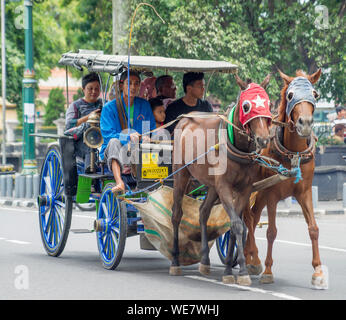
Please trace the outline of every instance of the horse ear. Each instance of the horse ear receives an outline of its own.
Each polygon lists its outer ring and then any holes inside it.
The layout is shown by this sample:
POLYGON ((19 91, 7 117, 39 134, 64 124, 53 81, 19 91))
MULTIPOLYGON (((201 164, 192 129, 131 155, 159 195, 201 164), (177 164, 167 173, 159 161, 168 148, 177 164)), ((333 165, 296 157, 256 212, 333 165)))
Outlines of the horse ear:
POLYGON ((280 75, 280 76, 284 81, 287 86, 294 78, 290 77, 282 72, 279 68, 278 71, 280 75))
POLYGON ((321 75, 321 67, 318 71, 313 74, 308 76, 309 81, 313 84, 315 84, 319 79, 321 75))
POLYGON ((269 73, 265 78, 260 85, 262 88, 266 89, 270 81, 271 75, 271 73, 269 73))
POLYGON ((237 73, 235 73, 234 76, 236 81, 238 85, 241 89, 241 90, 245 90, 247 87, 247 86, 246 82, 242 81, 239 77, 237 73))

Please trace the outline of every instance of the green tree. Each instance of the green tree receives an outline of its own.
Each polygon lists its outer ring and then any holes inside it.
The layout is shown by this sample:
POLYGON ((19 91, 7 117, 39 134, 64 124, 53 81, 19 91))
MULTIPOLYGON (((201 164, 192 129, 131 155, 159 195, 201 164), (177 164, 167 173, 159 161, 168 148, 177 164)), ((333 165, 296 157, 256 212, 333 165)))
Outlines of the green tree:
POLYGON ((83 88, 78 88, 77 92, 75 92, 77 93, 73 95, 73 101, 75 101, 79 99, 84 97, 84 93, 82 89, 83 88))
POLYGON ((65 113, 65 98, 63 93, 63 89, 59 88, 55 88, 50 91, 49 95, 49 99, 47 104, 45 108, 45 115, 44 117, 45 121, 45 125, 53 125, 53 121, 59 118, 61 113, 65 113))
MULTIPOLYGON (((275 72, 276 81, 272 81, 268 91, 272 99, 277 99, 282 83, 276 71, 277 67, 292 76, 298 68, 310 73, 322 66, 324 74, 318 85, 323 98, 336 100, 345 104, 345 65, 345 30, 344 25, 345 1, 329 0, 312 1, 290 0, 197 0, 152 0, 153 4, 166 21, 164 26, 150 8, 140 10, 137 15, 132 37, 133 48, 131 52, 152 55, 166 55, 178 58, 221 59, 239 64, 239 73, 244 79, 249 77, 256 81, 261 81, 268 72, 275 72), (323 11, 318 10, 318 5, 328 12, 328 26, 323 19, 323 11)), ((213 81, 210 90, 226 104, 235 99, 238 89, 232 77, 225 76, 218 80, 213 81)), ((131 16, 139 1, 130 0, 128 15, 131 16)))
MULTIPOLYGON (((50 0, 39 4, 34 1, 33 10, 33 27, 34 49, 34 62, 35 76, 36 80, 41 79, 46 79, 49 77, 51 68, 56 66, 62 51, 66 51, 64 32, 59 21, 65 9, 60 4, 59 0, 50 0)), ((17 112, 18 120, 22 122, 22 82, 24 71, 24 63, 25 59, 24 52, 24 8, 23 3, 13 2, 6 2, 6 71, 7 79, 6 83, 8 100, 17 104, 17 112)))
POLYGON ((66 35, 67 43, 69 50, 77 51, 78 49, 103 50, 105 54, 112 54, 112 1, 108 0, 63 0, 62 5, 65 9, 63 19, 60 19, 61 22, 66 35))
MULTIPOLYGON (((152 4, 166 23, 162 23, 151 8, 143 6, 137 13, 132 34, 131 54, 166 56, 170 57, 221 60, 231 61, 239 66, 239 75, 243 78, 250 78, 258 83, 270 72, 274 72, 275 78, 269 86, 269 95, 274 101, 278 98, 282 83, 276 71, 278 67, 287 74, 293 75, 298 68, 310 73, 319 67, 323 67, 323 74, 317 86, 323 98, 335 100, 339 103, 345 103, 345 27, 344 18, 346 7, 346 2, 338 0, 278 0, 151 0, 152 4), (324 9, 328 10, 328 24, 323 18, 324 9)), ((87 49, 102 50, 107 54, 112 53, 112 0, 51 0, 38 4, 34 3, 34 55, 36 79, 47 78, 51 68, 58 65, 58 60, 63 52, 72 51, 82 48, 87 49)), ((24 63, 24 30, 16 28, 15 21, 21 15, 15 11, 19 4, 11 2, 6 4, 8 98, 12 102, 16 102, 21 111, 21 98, 24 63)), ((239 90, 232 75, 213 76, 209 91, 221 99, 223 107, 235 100, 239 90)), ((124 26, 127 35, 120 40, 127 48, 129 31, 132 16, 136 7, 142 1, 136 0, 124 0, 127 21, 124 26)), ((182 95, 181 75, 173 74, 180 89, 177 94, 182 95)), ((80 71, 73 71, 73 76, 82 77, 80 71)))

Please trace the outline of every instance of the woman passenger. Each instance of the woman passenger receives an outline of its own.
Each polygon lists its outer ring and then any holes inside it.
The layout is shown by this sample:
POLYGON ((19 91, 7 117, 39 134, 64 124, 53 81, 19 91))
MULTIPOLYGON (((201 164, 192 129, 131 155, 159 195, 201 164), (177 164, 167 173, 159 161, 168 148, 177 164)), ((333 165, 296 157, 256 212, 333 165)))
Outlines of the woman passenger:
POLYGON ((66 112, 65 126, 65 135, 72 135, 76 141, 76 156, 83 158, 85 167, 87 173, 90 165, 90 148, 83 143, 83 135, 90 125, 87 122, 90 114, 93 112, 100 114, 102 106, 102 99, 99 98, 100 92, 100 83, 99 76, 95 73, 86 74, 82 79, 82 89, 85 96, 71 103, 66 112))

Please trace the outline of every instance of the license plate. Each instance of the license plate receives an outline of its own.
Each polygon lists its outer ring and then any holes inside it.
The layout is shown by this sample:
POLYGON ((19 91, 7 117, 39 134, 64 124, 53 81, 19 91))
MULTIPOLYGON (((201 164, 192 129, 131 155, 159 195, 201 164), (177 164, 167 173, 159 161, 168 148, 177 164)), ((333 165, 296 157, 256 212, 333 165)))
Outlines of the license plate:
POLYGON ((160 179, 164 178, 168 176, 168 167, 161 167, 149 168, 145 167, 144 169, 142 166, 142 179, 160 179))

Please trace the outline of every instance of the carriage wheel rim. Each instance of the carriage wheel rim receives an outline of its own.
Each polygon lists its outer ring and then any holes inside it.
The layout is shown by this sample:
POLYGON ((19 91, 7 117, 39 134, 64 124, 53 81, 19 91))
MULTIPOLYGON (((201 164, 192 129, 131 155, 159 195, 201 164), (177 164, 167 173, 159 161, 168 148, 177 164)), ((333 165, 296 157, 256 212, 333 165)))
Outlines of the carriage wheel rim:
POLYGON ((61 162, 60 155, 53 149, 47 156, 42 169, 40 191, 40 196, 45 196, 47 201, 45 205, 40 205, 39 209, 40 211, 40 225, 43 237, 48 250, 53 252, 59 247, 61 238, 62 238, 65 221, 65 200, 64 193, 63 174, 61 168, 61 162))
POLYGON ((120 208, 120 204, 117 198, 113 194, 110 188, 106 188, 103 192, 101 197, 100 202, 98 213, 98 219, 103 220, 106 225, 103 231, 97 232, 97 240, 99 248, 100 255, 103 262, 107 265, 112 264, 116 258, 119 247, 121 234, 120 233, 121 223, 120 208))
MULTIPOLYGON (((230 236, 230 231, 228 231, 223 235, 222 235, 218 238, 217 239, 219 247, 220 250, 218 250, 220 254, 221 254, 223 258, 226 258, 229 246, 230 236)), ((235 256, 237 254, 236 252, 237 248, 237 244, 235 242, 235 247, 233 255, 235 256)))
POLYGON ((230 232, 228 230, 224 235, 219 237, 218 239, 220 250, 220 252, 225 259, 226 257, 229 245, 230 232))

